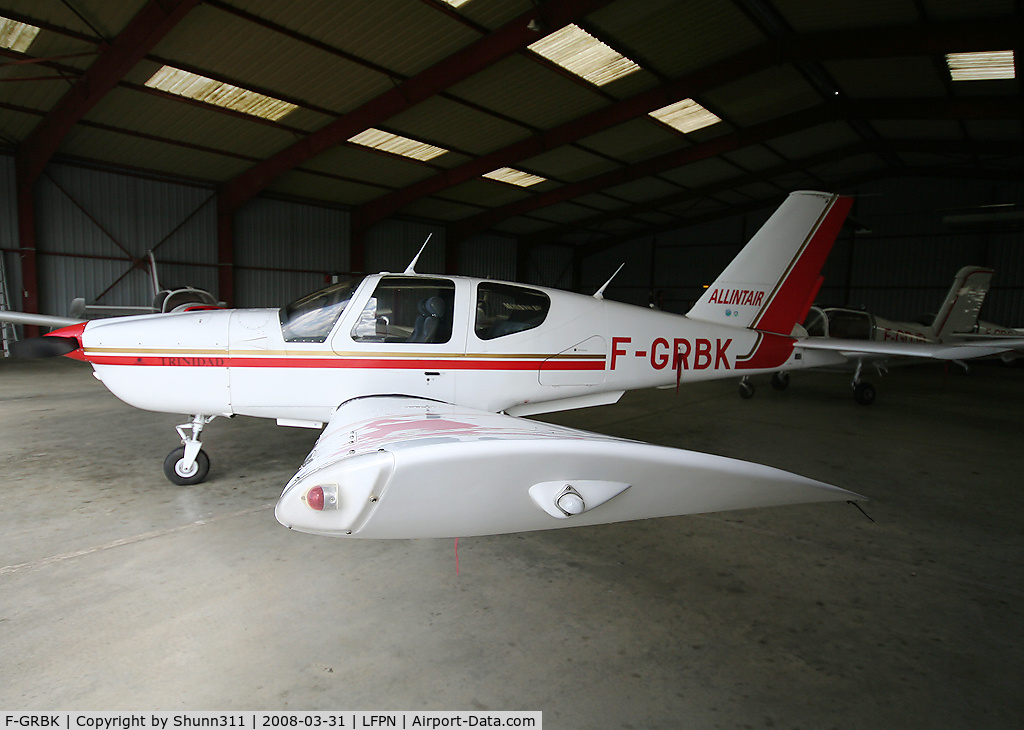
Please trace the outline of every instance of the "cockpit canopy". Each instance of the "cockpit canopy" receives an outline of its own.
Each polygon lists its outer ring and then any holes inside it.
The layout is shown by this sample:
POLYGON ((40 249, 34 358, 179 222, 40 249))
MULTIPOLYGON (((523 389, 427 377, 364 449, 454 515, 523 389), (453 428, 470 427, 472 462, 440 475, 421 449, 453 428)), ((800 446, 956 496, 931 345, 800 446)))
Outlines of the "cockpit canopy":
MULTIPOLYGON (((350 334, 354 342, 442 344, 451 341, 455 318, 456 284, 452 279, 424 276, 388 275, 380 278, 355 321, 350 334)), ((518 285, 487 281, 477 283, 473 331, 480 340, 491 340, 537 328, 546 320, 550 307, 550 298, 542 291, 518 285)), ((334 285, 306 296, 280 309, 279 316, 285 342, 323 343, 345 311, 362 279, 355 279, 334 285)), ((458 305, 466 308, 471 302, 466 301, 458 305)))
POLYGON ((321 343, 325 341, 339 318, 345 310, 362 279, 354 279, 349 281, 339 283, 305 296, 279 309, 279 316, 285 341, 321 343))

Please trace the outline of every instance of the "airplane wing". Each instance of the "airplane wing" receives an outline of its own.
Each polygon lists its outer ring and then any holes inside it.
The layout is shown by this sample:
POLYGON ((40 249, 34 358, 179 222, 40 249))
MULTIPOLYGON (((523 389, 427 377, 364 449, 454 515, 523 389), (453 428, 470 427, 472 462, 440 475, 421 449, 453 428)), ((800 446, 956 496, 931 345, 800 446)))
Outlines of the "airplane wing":
POLYGON ((963 360, 994 355, 1024 346, 1024 338, 1004 338, 998 342, 988 342, 984 344, 973 342, 934 344, 910 342, 858 340, 820 337, 813 337, 798 341, 795 347, 807 350, 817 350, 837 352, 851 359, 872 359, 896 357, 928 358, 946 360, 963 360))
POLYGON ((11 322, 15 324, 35 325, 56 328, 79 324, 86 320, 74 318, 21 312, 10 310, 0 310, 0 321, 11 322))
POLYGON ((630 441, 525 419, 404 396, 378 396, 355 399, 338 407, 307 459, 282 492, 274 514, 286 527, 313 534, 367 538, 407 538, 485 535, 617 522, 636 519, 806 502, 863 499, 851 492, 774 468, 723 457, 630 441))

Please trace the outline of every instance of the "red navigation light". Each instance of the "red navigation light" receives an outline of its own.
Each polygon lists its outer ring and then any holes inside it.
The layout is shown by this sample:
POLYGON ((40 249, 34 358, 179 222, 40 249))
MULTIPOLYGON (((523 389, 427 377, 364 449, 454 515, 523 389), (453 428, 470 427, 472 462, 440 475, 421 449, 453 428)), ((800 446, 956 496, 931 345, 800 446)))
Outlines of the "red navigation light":
POLYGON ((307 491, 305 496, 307 505, 314 510, 321 511, 324 509, 325 500, 324 489, 320 486, 316 486, 307 491))

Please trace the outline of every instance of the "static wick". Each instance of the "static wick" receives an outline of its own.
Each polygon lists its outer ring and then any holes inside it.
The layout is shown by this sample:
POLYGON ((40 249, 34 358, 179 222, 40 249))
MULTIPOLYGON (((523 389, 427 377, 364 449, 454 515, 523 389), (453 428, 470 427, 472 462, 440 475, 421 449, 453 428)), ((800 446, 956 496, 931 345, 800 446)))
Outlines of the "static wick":
POLYGON ((856 507, 870 522, 874 523, 876 521, 870 517, 863 509, 858 503, 852 500, 848 500, 847 503, 852 505, 856 507))

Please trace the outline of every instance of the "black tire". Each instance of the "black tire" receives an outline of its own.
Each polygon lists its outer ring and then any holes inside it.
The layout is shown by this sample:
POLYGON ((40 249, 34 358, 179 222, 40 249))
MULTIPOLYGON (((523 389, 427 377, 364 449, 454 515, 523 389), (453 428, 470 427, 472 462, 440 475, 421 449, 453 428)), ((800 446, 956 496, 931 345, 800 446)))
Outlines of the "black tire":
POLYGON ((182 486, 193 485, 203 482, 208 475, 210 464, 208 456, 201 449, 198 453, 192 471, 184 474, 178 469, 178 465, 184 458, 184 446, 180 446, 169 453, 164 462, 163 471, 168 480, 177 485, 182 486))
POLYGON ((773 388, 778 391, 782 391, 786 390, 790 382, 790 377, 788 372, 781 371, 773 374, 771 382, 773 388))
POLYGON ((872 404, 876 397, 876 392, 874 387, 870 383, 862 382, 855 386, 854 391, 854 396, 855 400, 858 404, 867 406, 872 404))
POLYGON ((741 382, 739 385, 739 394, 741 398, 746 399, 750 399, 754 396, 755 392, 755 388, 753 384, 748 382, 741 382))

